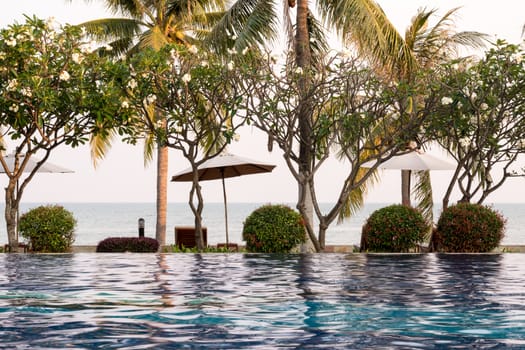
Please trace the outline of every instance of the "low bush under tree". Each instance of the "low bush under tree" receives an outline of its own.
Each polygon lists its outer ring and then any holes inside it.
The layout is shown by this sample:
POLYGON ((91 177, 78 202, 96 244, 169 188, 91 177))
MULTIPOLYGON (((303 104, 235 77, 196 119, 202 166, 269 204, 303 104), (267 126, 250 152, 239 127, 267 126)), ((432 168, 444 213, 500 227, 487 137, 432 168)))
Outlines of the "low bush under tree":
POLYGON ((74 232, 77 223, 72 213, 61 206, 57 205, 48 205, 34 208, 25 213, 20 217, 19 228, 19 232, 21 236, 29 240, 32 251, 39 252, 64 252, 69 251, 74 241, 74 232))
POLYGON ((459 204, 449 207, 443 211, 438 221, 437 227, 433 235, 432 243, 435 250, 443 252, 489 252, 498 247, 504 236, 504 232, 506 221, 501 214, 489 207, 483 205, 470 203, 459 203, 459 204))
POLYGON ((156 239, 145 237, 111 237, 105 239, 98 243, 97 247, 96 252, 117 253, 122 252, 149 253, 153 253, 158 251, 159 247, 159 243, 156 239))
POLYGON ((246 242, 246 249, 250 252, 281 253, 288 252, 292 249, 306 240, 306 233, 303 221, 301 215, 292 209, 284 205, 266 205, 257 209, 249 215, 244 223, 243 232, 243 238, 246 242))
POLYGON ((372 213, 363 227, 361 243, 361 251, 381 252, 407 252, 416 248, 418 244, 424 241, 426 235, 429 231, 429 228, 421 213, 412 207, 401 205, 393 205, 379 209, 372 213))

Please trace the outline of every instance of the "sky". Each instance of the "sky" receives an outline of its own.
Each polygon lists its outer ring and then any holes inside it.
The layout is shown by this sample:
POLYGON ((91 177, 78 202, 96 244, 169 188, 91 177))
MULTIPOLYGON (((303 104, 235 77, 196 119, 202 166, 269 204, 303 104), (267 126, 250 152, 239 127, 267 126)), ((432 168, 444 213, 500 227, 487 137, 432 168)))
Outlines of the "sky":
MULTIPOLYGON (((63 147, 55 150, 50 157, 50 162, 74 170, 72 174, 37 174, 26 189, 23 196, 23 202, 61 203, 66 202, 154 202, 156 190, 156 168, 155 161, 145 167, 141 145, 132 146, 116 141, 103 161, 95 168, 91 159, 88 147, 73 148, 63 147)), ((485 0, 377 0, 393 23, 402 34, 419 7, 437 8, 441 16, 449 9, 461 7, 456 18, 457 29, 483 32, 494 38, 504 39, 513 43, 522 42, 521 34, 525 21, 525 0, 501 0, 497 2, 485 0)), ((225 180, 229 202, 294 203, 297 197, 297 187, 276 146, 271 154, 266 151, 266 138, 255 129, 248 127, 242 130, 240 140, 229 146, 230 153, 278 165, 271 174, 253 175, 225 180)), ((4 1, 0 15, 0 26, 5 27, 15 22, 24 22, 24 14, 44 18, 53 17, 60 23, 76 23, 108 16, 101 1, 65 0, 26 0, 4 1)), ((367 202, 400 203, 400 178, 399 171, 386 170, 381 173, 381 183, 372 189, 367 198, 367 202)), ((336 198, 342 173, 342 166, 333 160, 319 175, 317 183, 320 202, 333 202, 336 198)), ((525 179, 515 178, 507 181, 506 185, 490 197, 488 202, 525 202, 525 179)), ((440 202, 451 175, 449 171, 431 172, 435 201, 440 202)), ((170 183, 168 185, 168 202, 187 202, 190 183, 170 183)), ((220 181, 201 182, 206 202, 222 202, 222 190, 220 181)), ((189 166, 188 162, 175 151, 170 151, 169 176, 189 166)), ((434 148, 428 151, 440 157, 447 157, 444 153, 434 148)), ((0 185, 5 186, 5 176, 0 178, 0 185)))

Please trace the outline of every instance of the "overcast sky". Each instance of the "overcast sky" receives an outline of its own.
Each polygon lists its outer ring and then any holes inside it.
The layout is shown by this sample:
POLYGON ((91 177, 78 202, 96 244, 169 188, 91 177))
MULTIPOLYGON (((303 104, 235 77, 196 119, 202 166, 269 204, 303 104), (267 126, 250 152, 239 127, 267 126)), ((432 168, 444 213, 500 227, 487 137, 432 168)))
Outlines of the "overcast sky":
MULTIPOLYGON (((23 202, 153 202, 155 198, 155 162, 144 168, 141 146, 130 146, 117 142, 97 168, 93 167, 87 147, 72 149, 65 147, 56 150, 49 159, 54 163, 71 169, 76 172, 72 174, 37 174, 24 193, 23 202)), ((439 1, 407 0, 379 0, 380 4, 396 27, 403 33, 411 18, 420 7, 438 8, 440 14, 451 8, 461 6, 456 21, 458 30, 472 30, 481 32, 516 43, 521 42, 521 33, 525 20, 525 0, 502 0, 498 2, 483 0, 443 0, 439 1)), ((229 202, 295 202, 297 193, 296 185, 282 160, 277 147, 271 155, 265 150, 266 140, 260 133, 247 127, 242 133, 240 140, 229 147, 230 152, 251 158, 278 164, 272 174, 246 176, 226 180, 229 202)), ((71 0, 72 4, 65 0, 17 0, 3 2, 0 14, 0 25, 4 27, 16 21, 23 22, 23 14, 44 18, 53 17, 60 23, 74 23, 107 16, 101 1, 93 0, 88 4, 82 0, 71 0)), ((370 192, 368 202, 400 202, 400 176, 398 171, 382 171, 382 183, 370 192)), ((333 161, 316 182, 320 186, 319 199, 326 202, 333 201, 339 190, 337 178, 341 168, 333 161)), ((489 198, 489 202, 525 202, 525 179, 510 179, 508 183, 489 198)), ((169 202, 186 202, 190 185, 185 183, 169 183, 168 198, 169 202)), ((206 202, 222 202, 222 192, 220 181, 202 182, 206 202)), ((445 189, 450 172, 432 172, 435 201, 439 202, 445 189)), ((188 162, 173 150, 170 155, 170 175, 188 167, 188 162)), ((441 152, 431 150, 435 155, 444 156, 441 152)), ((4 187, 5 175, 0 183, 4 187)))

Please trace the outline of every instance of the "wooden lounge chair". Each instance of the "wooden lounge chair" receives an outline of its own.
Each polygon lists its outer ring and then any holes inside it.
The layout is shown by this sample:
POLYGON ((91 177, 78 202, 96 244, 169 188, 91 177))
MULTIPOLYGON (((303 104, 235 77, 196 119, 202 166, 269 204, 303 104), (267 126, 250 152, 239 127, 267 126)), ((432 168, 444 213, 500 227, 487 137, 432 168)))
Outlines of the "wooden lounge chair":
MULTIPOLYGON (((193 248, 197 246, 195 236, 195 228, 192 226, 175 226, 175 244, 180 250, 182 247, 189 248, 193 248)), ((202 230, 203 234, 203 240, 204 246, 207 246, 207 228, 203 226, 202 230)))

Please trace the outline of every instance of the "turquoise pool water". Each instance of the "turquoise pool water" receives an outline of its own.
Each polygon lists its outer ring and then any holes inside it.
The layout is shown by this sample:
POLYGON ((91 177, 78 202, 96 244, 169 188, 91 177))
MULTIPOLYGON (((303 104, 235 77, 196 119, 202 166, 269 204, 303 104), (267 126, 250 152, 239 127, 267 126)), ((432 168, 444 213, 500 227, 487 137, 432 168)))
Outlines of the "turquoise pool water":
POLYGON ((299 255, 201 254, 74 254, 61 255, 0 254, 0 349, 330 349, 492 349, 525 348, 525 254, 482 255, 395 255, 331 254, 299 255))

